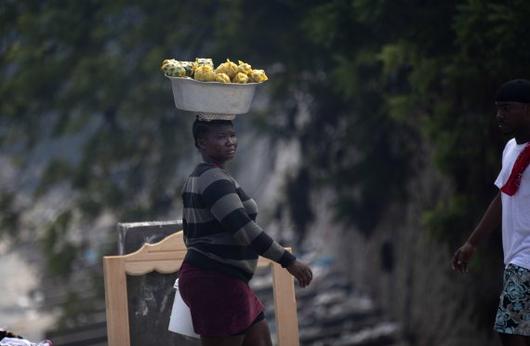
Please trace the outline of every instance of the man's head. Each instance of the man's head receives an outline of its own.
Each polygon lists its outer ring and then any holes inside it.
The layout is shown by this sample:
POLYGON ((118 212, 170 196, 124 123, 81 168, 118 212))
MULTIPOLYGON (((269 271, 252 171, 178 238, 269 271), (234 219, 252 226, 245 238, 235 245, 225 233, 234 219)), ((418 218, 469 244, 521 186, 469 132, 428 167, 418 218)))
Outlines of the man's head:
POLYGON ((498 89, 495 100, 497 102, 509 102, 530 103, 530 81, 523 79, 515 79, 505 83, 498 89))
POLYGON ((530 131, 530 81, 523 79, 516 79, 507 82, 502 85, 497 92, 495 99, 495 103, 497 108, 497 121, 502 132, 517 136, 521 131, 525 133, 525 136, 530 135, 526 132, 530 131))

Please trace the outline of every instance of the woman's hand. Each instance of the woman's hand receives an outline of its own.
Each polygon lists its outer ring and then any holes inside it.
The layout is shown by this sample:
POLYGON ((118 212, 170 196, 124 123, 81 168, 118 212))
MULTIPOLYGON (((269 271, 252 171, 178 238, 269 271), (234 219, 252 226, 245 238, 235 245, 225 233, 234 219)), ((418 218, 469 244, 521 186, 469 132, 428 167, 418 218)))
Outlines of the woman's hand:
POLYGON ((305 288, 310 283, 313 277, 312 271, 309 266, 296 260, 286 267, 287 271, 297 279, 300 286, 305 288))
POLYGON ((452 269, 459 272, 467 272, 468 270, 467 265, 476 251, 476 246, 475 246, 468 242, 466 242, 456 251, 452 259, 452 269))

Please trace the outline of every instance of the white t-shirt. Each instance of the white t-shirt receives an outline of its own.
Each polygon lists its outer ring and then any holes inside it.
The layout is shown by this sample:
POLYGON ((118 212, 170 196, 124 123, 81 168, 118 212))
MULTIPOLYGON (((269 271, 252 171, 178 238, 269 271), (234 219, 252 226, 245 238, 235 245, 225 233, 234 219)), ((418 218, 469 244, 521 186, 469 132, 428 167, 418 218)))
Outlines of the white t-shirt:
MULTIPOLYGON (((512 197, 501 192, 502 208, 502 235, 504 258, 504 265, 514 264, 530 270, 530 166, 523 173, 520 186, 517 192, 512 197)), ((517 144, 515 139, 511 139, 506 145, 503 152, 502 163, 502 168, 494 184, 500 189, 505 184, 509 177, 515 162, 518 156, 525 147, 527 143, 517 144)))

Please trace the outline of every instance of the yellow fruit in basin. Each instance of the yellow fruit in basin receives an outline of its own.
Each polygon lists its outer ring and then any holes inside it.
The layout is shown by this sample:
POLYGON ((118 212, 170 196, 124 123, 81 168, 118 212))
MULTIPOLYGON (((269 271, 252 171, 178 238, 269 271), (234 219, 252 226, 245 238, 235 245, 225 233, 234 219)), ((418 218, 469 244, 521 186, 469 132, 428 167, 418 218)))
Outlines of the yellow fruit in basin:
POLYGON ((222 83, 230 83, 231 81, 229 77, 226 73, 216 73, 216 77, 215 81, 222 83))
POLYGON ((226 62, 222 63, 216 68, 215 72, 220 73, 224 73, 229 76, 230 79, 234 78, 238 71, 238 66, 233 62, 226 58, 226 62))
POLYGON ((234 83, 238 83, 242 84, 247 83, 248 79, 248 77, 245 73, 239 72, 233 77, 235 78, 232 78, 232 82, 234 83))
POLYGON ((249 82, 253 82, 260 83, 268 80, 268 78, 264 70, 258 69, 254 70, 252 70, 250 74, 249 82))
POLYGON ((213 68, 209 65, 201 65, 196 68, 194 74, 194 79, 201 81, 215 81, 216 79, 216 74, 213 70, 213 68))
POLYGON ((240 60, 238 62, 239 64, 237 68, 237 72, 240 72, 246 74, 247 76, 252 72, 252 68, 251 65, 240 60))

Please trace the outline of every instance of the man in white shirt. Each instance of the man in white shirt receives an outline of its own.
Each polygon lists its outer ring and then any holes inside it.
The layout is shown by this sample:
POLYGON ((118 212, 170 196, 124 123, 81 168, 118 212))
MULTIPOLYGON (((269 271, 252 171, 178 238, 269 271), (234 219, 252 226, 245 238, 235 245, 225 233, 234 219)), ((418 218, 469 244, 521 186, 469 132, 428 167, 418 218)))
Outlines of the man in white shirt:
POLYGON ((502 168, 494 184, 500 189, 490 204, 479 223, 463 245, 455 253, 452 260, 452 269, 459 272, 466 272, 468 263, 474 254, 478 243, 502 222, 502 237, 505 269, 503 290, 502 290, 494 328, 499 334, 504 346, 530 345, 530 169, 526 169, 530 163, 530 80, 516 79, 503 84, 497 93, 495 101, 497 112, 496 116, 500 130, 511 137, 504 149, 502 159, 502 168))

